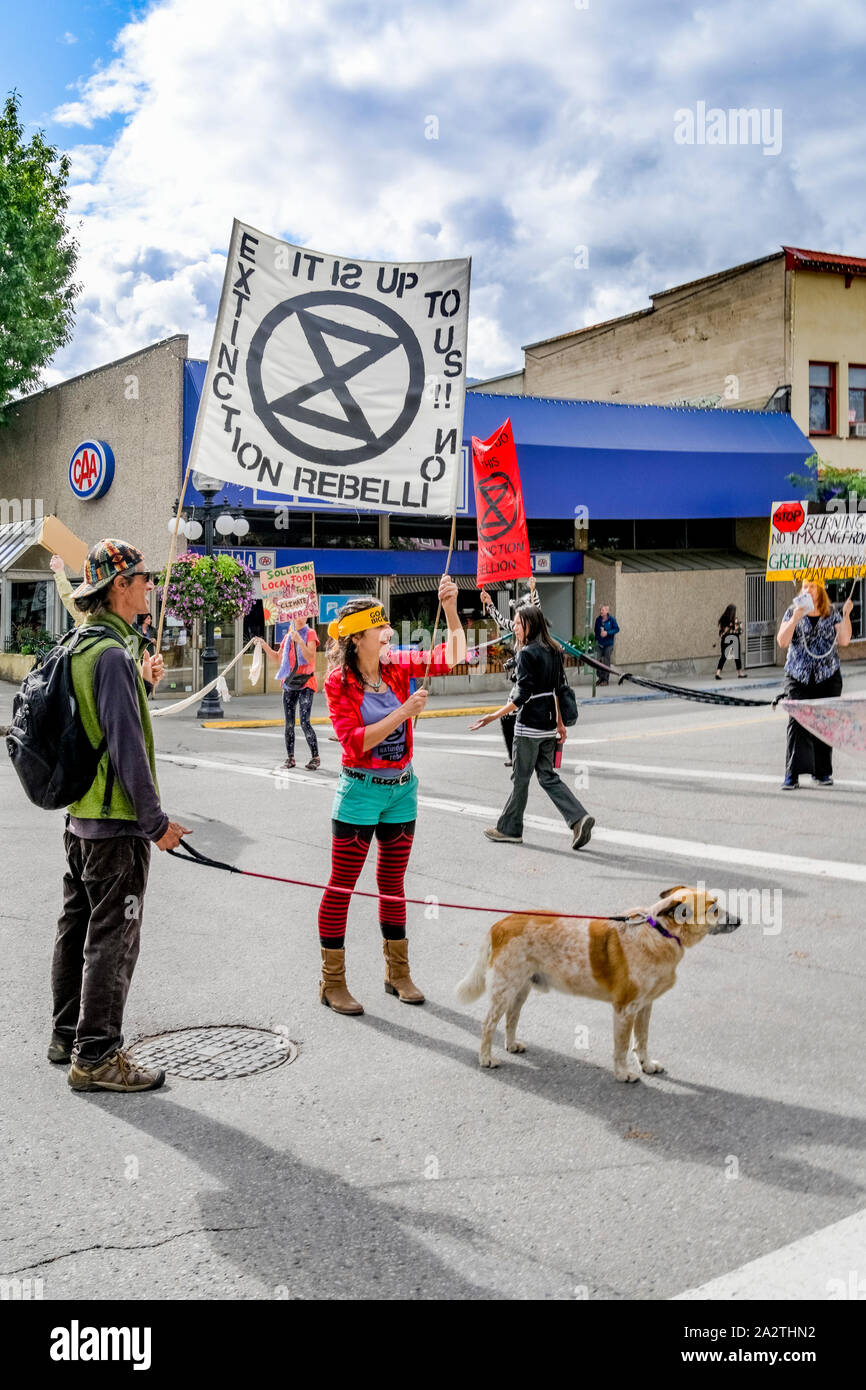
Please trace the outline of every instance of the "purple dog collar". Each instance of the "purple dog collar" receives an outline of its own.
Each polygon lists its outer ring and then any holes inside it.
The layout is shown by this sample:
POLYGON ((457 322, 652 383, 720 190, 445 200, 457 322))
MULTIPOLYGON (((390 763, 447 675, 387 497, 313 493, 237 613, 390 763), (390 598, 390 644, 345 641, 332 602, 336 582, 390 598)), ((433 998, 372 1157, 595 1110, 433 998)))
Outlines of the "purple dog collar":
POLYGON ((666 929, 661 923, 647 913, 646 922, 660 932, 664 936, 674 940, 682 947, 682 943, 680 938, 666 929))

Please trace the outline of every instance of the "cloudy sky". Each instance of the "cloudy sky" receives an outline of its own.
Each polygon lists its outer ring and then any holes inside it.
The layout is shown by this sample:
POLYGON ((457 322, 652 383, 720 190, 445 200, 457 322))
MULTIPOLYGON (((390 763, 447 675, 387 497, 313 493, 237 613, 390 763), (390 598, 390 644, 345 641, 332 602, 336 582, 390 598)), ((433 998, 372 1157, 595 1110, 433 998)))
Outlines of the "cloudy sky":
POLYGON ((866 8, 861 0, 723 0, 693 7, 681 0, 337 0, 157 0, 149 5, 106 0, 33 1, 4 11, 3 88, 20 90, 24 120, 72 155, 71 218, 81 251, 76 336, 44 374, 48 385, 177 332, 189 333, 191 356, 208 353, 233 217, 317 250, 376 260, 473 257, 468 369, 478 379, 523 365, 520 345, 646 306, 649 293, 776 250, 781 243, 866 255, 866 188, 862 179, 866 8), (764 129, 747 142, 711 111, 763 110, 764 129))

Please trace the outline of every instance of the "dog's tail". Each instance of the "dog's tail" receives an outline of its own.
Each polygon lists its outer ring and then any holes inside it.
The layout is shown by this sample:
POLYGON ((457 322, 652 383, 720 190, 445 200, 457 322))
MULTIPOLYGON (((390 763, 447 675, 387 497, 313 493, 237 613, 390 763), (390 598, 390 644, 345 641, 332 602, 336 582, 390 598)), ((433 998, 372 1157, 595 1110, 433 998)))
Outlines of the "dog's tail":
POLYGON ((486 932, 478 957, 472 969, 458 985, 456 991, 457 998, 462 1003, 467 1004, 476 1000, 484 993, 486 986, 486 976, 491 960, 491 942, 490 933, 486 932))

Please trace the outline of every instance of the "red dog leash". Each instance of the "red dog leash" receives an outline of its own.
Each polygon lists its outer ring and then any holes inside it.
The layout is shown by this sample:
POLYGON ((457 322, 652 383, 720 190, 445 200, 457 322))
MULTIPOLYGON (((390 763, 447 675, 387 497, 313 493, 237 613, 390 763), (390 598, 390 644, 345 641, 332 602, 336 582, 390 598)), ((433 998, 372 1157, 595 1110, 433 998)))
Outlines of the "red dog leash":
MULTIPOLYGON (((183 839, 177 849, 166 851, 173 856, 180 857, 178 850, 183 849, 190 858, 189 862, 260 879, 321 890, 380 899, 387 902, 403 903, 430 906, 430 901, 395 895, 384 894, 317 883, 242 869, 203 855, 183 839)), ((518 913, 519 915, 586 920, 603 920, 617 922, 631 921, 631 916, 605 916, 601 914, 579 914, 520 909, 510 909, 444 902, 436 899, 436 906, 466 911, 493 913, 502 916, 518 913)))

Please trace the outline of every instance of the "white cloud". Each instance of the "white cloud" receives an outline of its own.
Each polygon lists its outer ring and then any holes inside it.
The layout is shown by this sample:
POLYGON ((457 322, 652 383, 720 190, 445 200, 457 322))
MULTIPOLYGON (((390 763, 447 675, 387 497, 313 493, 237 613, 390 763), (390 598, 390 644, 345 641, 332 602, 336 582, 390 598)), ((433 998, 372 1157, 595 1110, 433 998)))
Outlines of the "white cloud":
POLYGON ((66 31, 56 42, 66 45, 75 45, 78 41, 77 36, 69 31, 66 31))
POLYGON ((794 13, 780 0, 759 7, 744 0, 692 11, 673 0, 630 0, 578 10, 564 0, 445 0, 424 4, 312 0, 303 6, 265 0, 240 12, 233 0, 162 0, 119 32, 112 61, 78 84, 74 98, 55 111, 55 121, 93 133, 73 149, 71 212, 80 223, 82 293, 75 340, 52 367, 63 375, 86 369, 172 332, 189 331, 192 353, 206 354, 232 217, 319 250, 396 260, 473 255, 469 373, 480 378, 521 366, 520 344, 647 305, 647 293, 774 250, 784 240, 857 252, 864 211, 849 109, 854 77, 829 82, 822 64, 844 48, 851 74, 860 70, 866 18, 860 0, 844 0, 830 13, 821 0, 804 0, 794 13), (689 148, 673 143, 673 111, 698 101, 784 108, 784 153, 772 160, 755 148, 689 148), (438 140, 424 139, 428 116, 438 117, 438 140), (574 265, 577 245, 590 250, 587 268, 574 265), (109 118, 114 133, 99 144, 99 124, 109 118))

